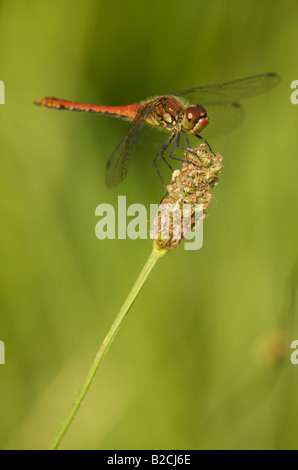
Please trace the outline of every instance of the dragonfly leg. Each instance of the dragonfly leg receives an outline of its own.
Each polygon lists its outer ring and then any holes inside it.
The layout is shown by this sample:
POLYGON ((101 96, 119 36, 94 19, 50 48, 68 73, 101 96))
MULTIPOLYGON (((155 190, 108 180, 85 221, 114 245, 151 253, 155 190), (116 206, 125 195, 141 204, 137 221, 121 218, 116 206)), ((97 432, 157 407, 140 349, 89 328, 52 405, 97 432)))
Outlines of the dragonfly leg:
POLYGON ((196 153, 193 148, 187 136, 186 131, 182 128, 183 135, 185 140, 188 147, 188 149, 185 149, 179 146, 179 148, 185 151, 188 150, 188 152, 193 154, 196 158, 197 157, 200 162, 201 162, 200 158, 196 153))
MULTIPOLYGON (((169 156, 172 159, 182 162, 186 162, 198 167, 198 165, 197 165, 191 161, 184 159, 178 158, 173 156, 174 151, 176 147, 184 151, 188 150, 186 149, 185 148, 180 146, 180 131, 177 135, 177 137, 170 151, 169 156)), ((194 152, 190 151, 190 153, 191 153, 198 158, 197 154, 193 151, 194 152)), ((187 143, 188 145, 188 142, 187 143)))
POLYGON ((171 166, 169 162, 168 162, 164 156, 165 155, 161 155, 161 157, 166 164, 169 168, 171 171, 172 173, 174 170, 172 166, 171 166))
POLYGON ((169 167, 171 170, 172 172, 173 170, 171 166, 166 160, 164 156, 164 154, 166 150, 174 138, 175 137, 175 133, 172 133, 168 138, 159 151, 154 158, 154 165, 158 175, 161 181, 166 192, 166 193, 161 200, 160 203, 161 204, 163 200, 167 195, 168 193, 167 188, 158 169, 157 165, 157 161, 159 157, 161 157, 169 167))
POLYGON ((184 129, 182 128, 183 135, 185 140, 188 147, 188 148, 193 149, 190 142, 184 129))
POLYGON ((206 144, 210 151, 214 156, 216 156, 212 149, 211 148, 209 144, 206 140, 205 138, 200 135, 196 134, 195 136, 201 140, 206 144))

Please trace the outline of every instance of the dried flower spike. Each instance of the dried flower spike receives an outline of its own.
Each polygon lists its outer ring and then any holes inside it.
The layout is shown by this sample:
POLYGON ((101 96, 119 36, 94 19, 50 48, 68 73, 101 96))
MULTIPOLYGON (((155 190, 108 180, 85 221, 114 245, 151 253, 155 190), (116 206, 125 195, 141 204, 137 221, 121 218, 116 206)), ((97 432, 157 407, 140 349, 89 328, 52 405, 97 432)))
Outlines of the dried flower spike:
POLYGON ((218 153, 215 155, 211 153, 206 144, 202 143, 198 148, 194 150, 186 149, 184 153, 185 160, 181 169, 173 171, 171 183, 167 187, 168 193, 160 205, 150 233, 151 238, 155 240, 156 246, 161 249, 165 249, 169 250, 178 246, 183 240, 188 233, 195 229, 202 219, 207 216, 207 208, 214 195, 209 191, 219 182, 219 175, 222 168, 222 155, 218 153))

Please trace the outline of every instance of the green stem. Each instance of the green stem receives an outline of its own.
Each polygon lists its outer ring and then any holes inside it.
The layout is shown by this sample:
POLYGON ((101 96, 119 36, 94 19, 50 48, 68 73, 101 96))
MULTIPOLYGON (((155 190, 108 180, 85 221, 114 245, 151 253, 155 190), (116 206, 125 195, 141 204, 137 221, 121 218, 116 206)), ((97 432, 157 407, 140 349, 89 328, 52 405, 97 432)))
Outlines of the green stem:
POLYGON ((125 317, 133 303, 143 285, 158 259, 164 255, 168 250, 158 248, 154 242, 153 244, 153 249, 147 261, 135 283, 128 296, 122 306, 115 320, 103 341, 98 351, 86 378, 81 387, 68 413, 49 447, 49 450, 54 450, 58 448, 62 440, 69 428, 85 397, 102 360, 109 348, 113 340, 125 317))

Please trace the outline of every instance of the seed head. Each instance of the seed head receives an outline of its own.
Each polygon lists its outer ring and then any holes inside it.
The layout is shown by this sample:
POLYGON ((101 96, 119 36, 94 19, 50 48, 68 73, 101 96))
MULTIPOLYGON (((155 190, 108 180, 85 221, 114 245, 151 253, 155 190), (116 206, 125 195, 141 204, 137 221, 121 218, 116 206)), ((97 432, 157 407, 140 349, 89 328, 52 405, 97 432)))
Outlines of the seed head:
POLYGON ((217 185, 222 167, 222 155, 218 153, 214 155, 208 148, 204 142, 196 150, 186 149, 184 153, 185 159, 180 170, 175 170, 172 174, 172 178, 171 182, 167 187, 168 193, 160 205, 156 214, 151 231, 151 238, 155 240, 157 248, 170 250, 178 246, 187 234, 197 227, 201 220, 207 216, 207 208, 213 196, 210 189, 217 185), (189 223, 184 223, 186 219, 189 223))

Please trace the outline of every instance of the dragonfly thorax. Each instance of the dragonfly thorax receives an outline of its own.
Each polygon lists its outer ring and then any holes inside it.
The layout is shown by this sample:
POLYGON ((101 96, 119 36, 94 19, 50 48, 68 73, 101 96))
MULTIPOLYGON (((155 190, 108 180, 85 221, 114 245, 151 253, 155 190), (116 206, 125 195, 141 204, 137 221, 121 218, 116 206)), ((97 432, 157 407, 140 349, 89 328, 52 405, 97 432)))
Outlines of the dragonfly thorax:
POLYGON ((200 105, 188 107, 185 111, 182 121, 182 127, 186 130, 195 135, 199 133, 207 126, 209 122, 209 117, 208 119, 207 113, 204 107, 200 105))
POLYGON ((148 106, 148 110, 150 111, 145 119, 147 123, 148 123, 157 127, 161 127, 166 128, 170 131, 177 130, 181 130, 181 123, 184 112, 184 106, 182 102, 175 97, 171 95, 166 95, 166 96, 157 98, 153 101, 145 106, 148 106))

